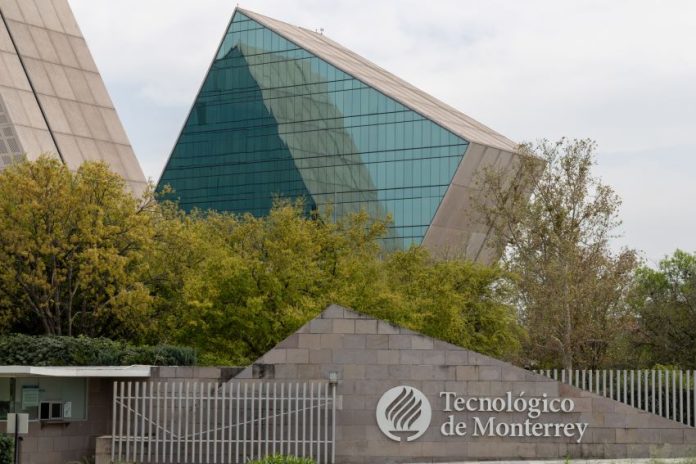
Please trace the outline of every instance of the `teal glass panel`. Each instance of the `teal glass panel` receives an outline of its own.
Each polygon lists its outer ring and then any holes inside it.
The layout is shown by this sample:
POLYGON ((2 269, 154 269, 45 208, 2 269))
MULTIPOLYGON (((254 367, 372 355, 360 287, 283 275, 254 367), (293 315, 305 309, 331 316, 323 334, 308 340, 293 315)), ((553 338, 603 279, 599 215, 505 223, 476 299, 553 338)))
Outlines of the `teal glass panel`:
POLYGON ((336 217, 363 209, 376 218, 392 217, 392 227, 384 245, 390 248, 401 248, 420 243, 468 146, 468 142, 238 12, 234 17, 159 182, 159 186, 172 185, 183 209, 214 209, 240 213, 249 212, 258 216, 267 214, 275 197, 305 198, 307 209, 331 207, 336 217))

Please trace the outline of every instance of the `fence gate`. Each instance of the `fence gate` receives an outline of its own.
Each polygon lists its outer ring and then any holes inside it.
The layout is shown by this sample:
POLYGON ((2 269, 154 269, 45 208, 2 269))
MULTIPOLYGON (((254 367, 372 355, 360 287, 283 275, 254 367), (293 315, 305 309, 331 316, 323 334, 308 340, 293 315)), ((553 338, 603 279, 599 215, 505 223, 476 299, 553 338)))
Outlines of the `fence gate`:
POLYGON ((279 382, 233 381, 221 384, 210 382, 140 382, 114 382, 114 391, 111 460, 115 462, 144 463, 240 464, 269 455, 282 454, 309 457, 322 464, 334 462, 336 385, 325 382, 283 383, 279 382))

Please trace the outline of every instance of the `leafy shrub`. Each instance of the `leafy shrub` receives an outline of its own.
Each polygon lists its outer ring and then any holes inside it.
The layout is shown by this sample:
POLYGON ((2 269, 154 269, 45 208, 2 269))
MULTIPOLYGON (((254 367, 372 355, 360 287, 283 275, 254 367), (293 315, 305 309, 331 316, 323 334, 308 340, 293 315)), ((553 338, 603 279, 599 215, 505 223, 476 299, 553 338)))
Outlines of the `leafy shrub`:
POLYGON ((293 456, 275 455, 271 455, 273 456, 268 456, 259 460, 250 461, 249 464, 315 464, 314 460, 309 458, 305 458, 293 456))
POLYGON ((166 345, 148 346, 133 346, 126 343, 103 338, 74 337, 60 336, 31 336, 16 334, 1 337, 0 342, 0 365, 66 366, 80 366, 131 365, 136 364, 159 365, 172 365, 187 366, 196 364, 196 352, 191 348, 166 345))
POLYGON ((14 458, 13 439, 5 434, 0 433, 0 464, 12 464, 14 458))

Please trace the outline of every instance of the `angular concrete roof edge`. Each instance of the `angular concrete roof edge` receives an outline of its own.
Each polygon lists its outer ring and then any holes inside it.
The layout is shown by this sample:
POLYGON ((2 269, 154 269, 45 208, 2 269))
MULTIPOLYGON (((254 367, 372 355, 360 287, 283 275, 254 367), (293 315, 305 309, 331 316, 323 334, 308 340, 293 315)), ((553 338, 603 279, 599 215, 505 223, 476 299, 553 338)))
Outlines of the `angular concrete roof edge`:
POLYGON ((238 7, 235 10, 256 21, 357 79, 362 81, 412 110, 468 141, 508 151, 516 151, 517 143, 409 83, 372 62, 323 35, 304 28, 245 9, 238 7), (406 92, 399 94, 389 89, 382 82, 385 78, 406 92), (427 105, 432 105, 441 110, 445 110, 451 118, 444 118, 429 109, 427 105), (341 58, 358 62, 360 66, 351 70, 346 64, 341 62, 341 58), (328 50, 340 55, 337 59, 327 55, 328 50), (306 36, 312 37, 311 42, 306 36), (313 45, 312 41, 319 42, 313 45))

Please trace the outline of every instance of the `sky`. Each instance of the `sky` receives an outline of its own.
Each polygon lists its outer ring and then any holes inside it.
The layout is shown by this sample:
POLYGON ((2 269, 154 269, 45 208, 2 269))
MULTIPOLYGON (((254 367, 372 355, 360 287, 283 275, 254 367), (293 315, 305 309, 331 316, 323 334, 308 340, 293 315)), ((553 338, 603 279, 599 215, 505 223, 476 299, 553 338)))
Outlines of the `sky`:
MULTIPOLYGON (((310 29, 323 28, 325 35, 517 142, 561 138, 592 138, 599 143, 595 173, 624 199, 619 215, 623 221, 613 247, 637 248, 650 266, 678 248, 696 253, 696 27, 696 2, 689 0, 564 0, 493 0, 481 1, 459 0, 246 0, 238 6, 310 29)), ((236 5, 232 0, 69 0, 146 175, 157 182, 236 5)))

